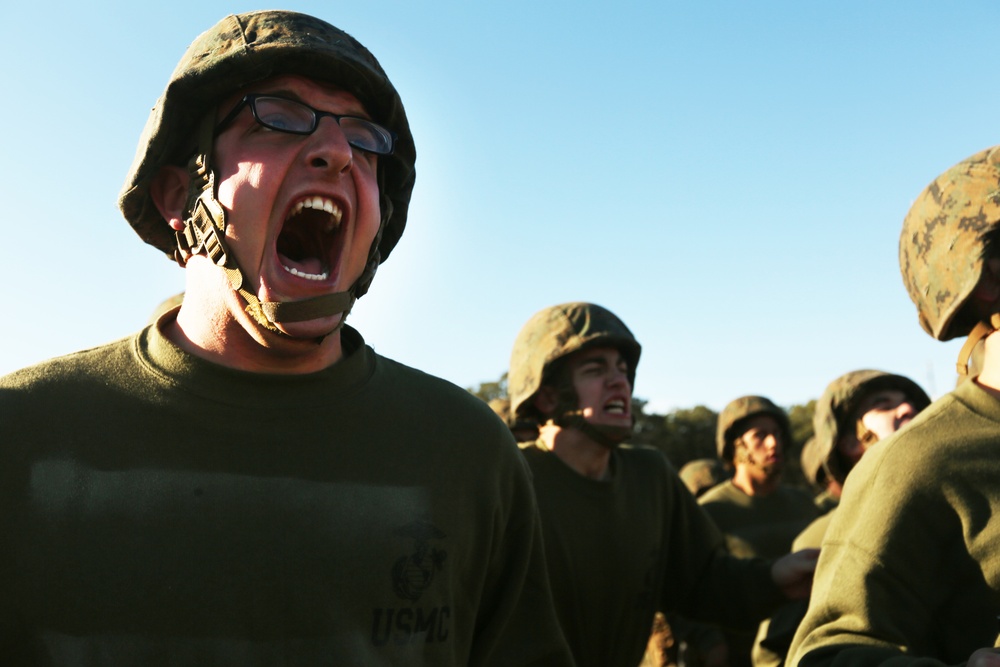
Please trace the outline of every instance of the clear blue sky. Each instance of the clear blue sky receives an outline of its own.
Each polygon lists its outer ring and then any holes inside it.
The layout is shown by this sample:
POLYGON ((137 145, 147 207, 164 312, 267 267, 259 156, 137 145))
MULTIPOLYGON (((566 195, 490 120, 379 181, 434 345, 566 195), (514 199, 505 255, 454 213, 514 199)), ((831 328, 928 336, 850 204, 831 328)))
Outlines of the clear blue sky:
MULTIPOLYGON (((524 321, 541 307, 568 300, 596 301, 619 313, 644 345, 635 393, 658 411, 704 404, 717 410, 738 394, 761 393, 786 406, 815 398, 835 375, 869 366, 907 374, 936 397, 952 388, 958 343, 938 343, 922 332, 898 274, 897 247, 902 218, 920 189, 951 164, 1000 140, 1000 79, 994 51, 1000 4, 992 1, 690 2, 435 2, 366 0, 362 2, 290 2, 284 7, 313 13, 347 30, 375 52, 402 95, 418 146, 417 181, 406 234, 349 320, 379 352, 466 386, 497 379, 506 369, 514 337, 524 321)), ((0 80, 0 193, 4 201, 2 283, 5 323, 0 332, 0 373, 129 334, 143 325, 158 302, 183 289, 183 271, 140 242, 116 210, 116 198, 146 116, 188 42, 227 13, 262 8, 239 1, 50 3, 16 2, 6 9, 0 80)))

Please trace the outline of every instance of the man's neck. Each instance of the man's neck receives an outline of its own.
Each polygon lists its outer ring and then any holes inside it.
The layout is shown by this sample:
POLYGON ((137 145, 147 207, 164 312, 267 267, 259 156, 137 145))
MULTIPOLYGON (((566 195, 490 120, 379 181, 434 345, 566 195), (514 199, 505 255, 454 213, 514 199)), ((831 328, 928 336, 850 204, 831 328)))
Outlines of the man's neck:
POLYGON ((983 350, 982 369, 975 381, 990 394, 1000 400, 1000 332, 995 332, 985 338, 983 342, 983 350))
POLYGON ((780 477, 776 475, 768 476, 754 475, 748 467, 742 464, 738 464, 736 471, 732 479, 733 485, 749 496, 767 496, 774 492, 777 488, 780 481, 780 477))
POLYGON ((539 439, 545 447, 558 457, 568 466, 582 476, 596 480, 606 480, 610 478, 610 463, 611 449, 595 442, 576 428, 564 428, 549 422, 540 428, 539 439))
MULTIPOLYGON (((321 339, 297 339, 261 329, 244 311, 233 307, 228 310, 221 310, 201 301, 189 291, 175 319, 165 320, 162 327, 163 335, 190 354, 229 368, 251 372, 269 374, 303 374, 317 372, 331 366, 344 356, 339 330, 321 339)), ((238 300, 239 296, 230 291, 230 299, 238 300)))

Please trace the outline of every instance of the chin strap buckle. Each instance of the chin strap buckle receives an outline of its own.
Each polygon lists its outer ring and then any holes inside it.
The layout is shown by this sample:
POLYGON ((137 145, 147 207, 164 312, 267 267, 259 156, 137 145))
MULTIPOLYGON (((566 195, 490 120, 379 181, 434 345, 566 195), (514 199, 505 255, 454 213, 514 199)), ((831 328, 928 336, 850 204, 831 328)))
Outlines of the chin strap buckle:
POLYGON ((201 181, 200 191, 190 208, 189 217, 185 220, 184 229, 175 233, 177 248, 175 258, 183 267, 189 257, 203 252, 216 265, 223 268, 233 268, 229 262, 227 246, 223 238, 225 226, 225 213, 221 205, 215 198, 214 175, 207 163, 208 158, 207 154, 198 154, 191 160, 195 178, 201 181))

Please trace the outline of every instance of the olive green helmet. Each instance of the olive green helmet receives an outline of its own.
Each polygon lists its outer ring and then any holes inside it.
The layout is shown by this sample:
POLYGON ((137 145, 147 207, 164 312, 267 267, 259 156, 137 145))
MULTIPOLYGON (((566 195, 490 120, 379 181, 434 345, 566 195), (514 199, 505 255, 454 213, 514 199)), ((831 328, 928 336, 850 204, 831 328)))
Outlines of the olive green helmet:
POLYGON ((545 308, 532 316, 518 334, 512 351, 508 381, 512 417, 528 417, 544 421, 544 416, 539 414, 534 405, 534 397, 542 385, 550 380, 554 364, 568 355, 589 347, 606 346, 618 349, 626 360, 630 384, 634 387, 635 373, 642 348, 625 324, 609 310, 591 303, 575 302, 545 308))
MULTIPOLYGON (((142 239, 184 264, 177 248, 184 243, 161 217, 150 196, 150 184, 162 166, 192 164, 193 182, 211 173, 210 154, 216 107, 225 98, 250 85, 276 75, 295 74, 340 87, 356 96, 374 120, 397 135, 392 155, 378 157, 378 173, 382 221, 369 256, 369 266, 352 291, 352 300, 365 293, 378 264, 386 259, 404 230, 415 173, 415 148, 400 97, 373 55, 347 33, 313 16, 287 11, 260 11, 226 17, 196 39, 185 52, 148 119, 119 198, 121 212, 142 239), (207 165, 196 165, 199 154, 204 155, 207 165)), ((224 228, 224 221, 214 222, 224 228)))
POLYGON ((694 459, 685 464, 679 472, 679 477, 691 493, 697 498, 713 487, 729 478, 729 474, 722 462, 714 458, 694 459))
POLYGON ((824 465, 825 455, 820 450, 820 446, 815 436, 809 438, 803 446, 800 456, 800 466, 806 480, 812 485, 821 487, 826 484, 826 471, 824 465))
MULTIPOLYGON (((1000 220, 1000 146, 981 151, 942 173, 920 193, 904 220, 899 247, 900 268, 907 291, 917 308, 920 325, 930 335, 941 341, 968 335, 981 318, 966 305, 983 272, 984 237, 1000 220)), ((964 356, 958 370, 963 373, 968 354, 964 356)))
POLYGON ((850 469, 849 464, 836 454, 836 445, 842 435, 856 429, 855 413, 864 398, 874 392, 891 389, 901 391, 916 411, 921 411, 930 404, 930 398, 922 388, 909 378, 876 370, 865 370, 850 371, 829 384, 816 405, 813 418, 816 457, 827 475, 838 482, 843 483, 850 469))
POLYGON ((735 452, 735 441, 742 433, 741 427, 744 420, 757 415, 764 414, 774 417, 782 430, 784 447, 791 446, 791 432, 789 420, 785 411, 776 405, 766 397, 750 395, 738 398, 730 402, 723 410, 718 419, 716 443, 719 458, 728 463, 732 463, 735 452))

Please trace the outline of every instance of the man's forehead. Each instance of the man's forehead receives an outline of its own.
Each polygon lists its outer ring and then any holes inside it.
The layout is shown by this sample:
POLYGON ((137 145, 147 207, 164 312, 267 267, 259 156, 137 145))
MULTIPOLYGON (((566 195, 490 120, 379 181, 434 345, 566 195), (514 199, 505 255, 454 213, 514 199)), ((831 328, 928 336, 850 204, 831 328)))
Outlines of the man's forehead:
POLYGON ((582 364, 590 362, 604 362, 609 359, 616 363, 624 361, 624 357, 619 349, 612 346, 594 346, 578 351, 572 355, 571 360, 578 364, 582 364))
POLYGON ((241 88, 226 98, 220 106, 220 110, 227 110, 239 102, 245 95, 253 93, 267 93, 278 94, 307 103, 324 111, 329 110, 338 113, 370 117, 361 101, 351 92, 333 83, 315 80, 301 75, 287 74, 270 77, 241 88), (326 109, 332 106, 336 109, 326 109))
POLYGON ((899 389, 889 388, 883 388, 867 393, 858 404, 857 412, 859 416, 873 408, 876 404, 886 400, 902 402, 912 400, 906 393, 899 389))
POLYGON ((755 430, 779 430, 780 427, 778 421, 774 416, 767 414, 757 414, 747 418, 744 432, 755 430))

